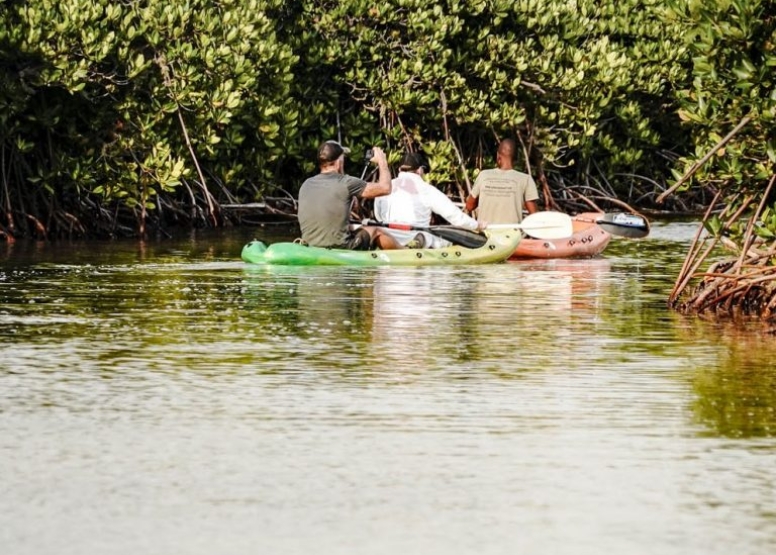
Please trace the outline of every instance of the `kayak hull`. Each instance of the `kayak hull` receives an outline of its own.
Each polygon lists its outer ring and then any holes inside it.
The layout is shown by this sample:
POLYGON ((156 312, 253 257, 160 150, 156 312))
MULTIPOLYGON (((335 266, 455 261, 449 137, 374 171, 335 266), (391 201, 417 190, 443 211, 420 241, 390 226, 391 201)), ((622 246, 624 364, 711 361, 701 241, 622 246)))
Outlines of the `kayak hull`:
POLYGON ((573 232, 570 237, 551 240, 545 240, 530 238, 524 238, 518 245, 509 259, 534 259, 541 258, 545 259, 560 258, 588 258, 596 256, 602 253, 608 245, 612 236, 594 222, 601 217, 601 213, 582 213, 572 218, 573 232))
POLYGON ((290 242, 275 243, 268 246, 257 240, 252 241, 244 246, 241 255, 243 261, 253 264, 311 266, 315 265, 364 266, 417 266, 481 264, 502 262, 512 255, 522 239, 522 232, 517 229, 500 229, 486 232, 488 237, 487 242, 480 248, 470 248, 453 246, 436 249, 412 249, 357 251, 312 247, 290 242))

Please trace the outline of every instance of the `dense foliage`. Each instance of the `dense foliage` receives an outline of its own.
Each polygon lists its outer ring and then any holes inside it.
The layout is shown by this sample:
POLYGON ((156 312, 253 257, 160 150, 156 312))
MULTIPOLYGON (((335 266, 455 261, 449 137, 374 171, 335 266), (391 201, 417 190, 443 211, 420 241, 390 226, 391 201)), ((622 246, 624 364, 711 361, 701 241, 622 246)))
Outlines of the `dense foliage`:
POLYGON ((557 183, 586 181, 591 178, 614 181, 622 194, 635 177, 660 181, 666 177, 671 150, 681 145, 672 91, 673 83, 685 80, 686 68, 682 65, 685 49, 674 30, 660 19, 662 2, 648 0, 612 1, 520 0, 427 2, 422 0, 397 0, 375 4, 365 1, 310 3, 308 19, 317 23, 313 32, 323 35, 325 48, 302 65, 313 66, 323 58, 335 60, 343 82, 349 86, 349 94, 380 117, 380 127, 392 144, 422 148, 431 155, 441 181, 466 181, 473 169, 481 167, 498 138, 509 135, 519 137, 532 172, 541 178, 545 167, 554 174, 557 183))
MULTIPOLYGON (((673 0, 670 14, 685 30, 684 36, 692 56, 692 80, 677 92, 681 103, 680 116, 692 133, 693 148, 674 169, 676 179, 687 176, 684 187, 701 184, 721 190, 729 213, 736 213, 743 204, 755 207, 762 202, 760 218, 766 225, 757 229, 759 234, 776 238, 776 214, 772 209, 776 195, 764 200, 763 195, 774 176, 774 164, 776 160, 776 2, 769 0, 697 0, 689 2, 673 0), (714 155, 702 164, 696 163, 711 151, 714 155), (731 137, 722 137, 731 132, 731 137)), ((723 225, 717 217, 709 220, 709 228, 716 232, 723 225)))
POLYGON ((152 2, 148 1, 114 2, 107 0, 34 0, 27 2, 7 2, 1 9, 5 25, 0 26, 0 68, 3 84, 0 93, 0 140, 3 158, 2 188, 6 230, 16 232, 20 214, 35 220, 37 229, 85 227, 83 214, 87 206, 93 221, 104 222, 109 233, 121 221, 111 215, 116 208, 128 210, 142 234, 149 209, 176 220, 177 204, 163 201, 175 192, 191 198, 190 209, 206 211, 206 218, 217 220, 217 208, 211 193, 228 184, 273 179, 277 165, 297 133, 298 103, 294 103, 290 85, 296 60, 291 47, 277 38, 275 21, 284 1, 241 0, 152 2))
MULTIPOLYGON (((497 138, 515 136, 524 148, 521 161, 554 195, 563 196, 573 187, 606 191, 641 205, 651 203, 683 163, 690 163, 725 125, 741 116, 752 98, 764 101, 768 90, 770 2, 674 2, 671 12, 659 0, 464 0, 428 1, 304 0, 126 0, 8 0, 0 6, 0 235, 20 235, 145 233, 147 226, 224 222, 220 203, 254 201, 281 188, 293 195, 302 179, 314 171, 312 155, 319 141, 335 137, 358 149, 377 143, 388 148, 394 162, 404 148, 424 149, 432 159, 432 180, 453 194, 462 195, 480 167, 492 164, 497 138), (707 42, 709 62, 721 80, 702 78, 701 50, 707 42), (732 87, 728 77, 756 84, 732 87), (734 14, 747 24, 745 32, 735 26, 734 14), (722 15, 732 24, 713 24, 722 15)), ((736 160, 772 156, 772 144, 762 140, 760 150, 743 152, 736 160)), ((738 163, 720 156, 716 167, 738 175, 738 163)), ((768 133, 765 119, 759 136, 749 127, 752 145, 768 133)))

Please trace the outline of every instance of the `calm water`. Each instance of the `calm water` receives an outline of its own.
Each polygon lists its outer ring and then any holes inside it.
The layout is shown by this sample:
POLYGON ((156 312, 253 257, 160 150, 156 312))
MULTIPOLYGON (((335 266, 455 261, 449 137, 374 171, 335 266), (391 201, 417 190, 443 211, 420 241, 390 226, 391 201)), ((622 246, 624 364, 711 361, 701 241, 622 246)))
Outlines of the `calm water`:
POLYGON ((643 241, 616 239, 600 260, 543 261, 460 268, 250 268, 239 261, 239 250, 254 231, 139 245, 135 242, 0 246, 0 551, 3 555, 308 554, 661 554, 767 554, 776 550, 776 337, 755 327, 743 331, 672 314, 664 304, 696 227, 690 224, 657 224, 643 241))

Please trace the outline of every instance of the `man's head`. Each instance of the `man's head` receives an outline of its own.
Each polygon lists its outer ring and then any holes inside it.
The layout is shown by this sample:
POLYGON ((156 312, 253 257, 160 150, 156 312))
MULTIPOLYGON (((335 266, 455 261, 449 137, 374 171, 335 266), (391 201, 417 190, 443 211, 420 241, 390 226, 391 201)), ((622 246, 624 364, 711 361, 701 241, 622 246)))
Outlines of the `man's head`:
POLYGON ((344 171, 344 157, 350 153, 350 149, 342 146, 339 142, 330 140, 321 144, 318 150, 318 164, 321 169, 341 164, 340 172, 344 171))
POLYGON ((409 152, 404 155, 401 161, 399 168, 400 171, 413 172, 419 173, 418 170, 421 169, 427 174, 430 170, 430 166, 426 157, 421 152, 409 152))
POLYGON ((496 158, 497 166, 503 169, 511 169, 513 164, 514 157, 516 149, 516 142, 512 139, 503 139, 499 145, 496 158))

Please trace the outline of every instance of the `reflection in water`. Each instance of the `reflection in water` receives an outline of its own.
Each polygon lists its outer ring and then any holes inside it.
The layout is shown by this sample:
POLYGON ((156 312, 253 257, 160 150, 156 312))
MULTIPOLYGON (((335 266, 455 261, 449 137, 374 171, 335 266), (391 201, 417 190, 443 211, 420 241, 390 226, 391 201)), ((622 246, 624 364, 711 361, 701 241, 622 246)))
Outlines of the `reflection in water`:
MULTIPOLYGON (((245 269, 246 280, 243 292, 245 303, 242 309, 244 317, 256 321, 257 333, 260 337, 270 330, 290 343, 291 351, 286 354, 290 357, 304 357, 316 368, 328 369, 345 368, 353 360, 349 353, 358 351, 360 345, 369 335, 372 290, 368 278, 369 269, 365 273, 359 268, 250 266, 245 269), (305 346, 309 352, 298 352, 305 346)), ((275 349, 286 349, 281 345, 276 345, 275 349)))
POLYGON ((406 268, 388 268, 378 268, 374 277, 372 323, 371 321, 373 362, 374 366, 381 369, 401 368, 411 372, 421 370, 430 371, 445 366, 446 352, 439 352, 438 345, 456 343, 449 340, 459 335, 456 329, 450 325, 461 312, 461 296, 451 282, 444 278, 444 269, 432 267, 406 268), (440 295, 439 288, 446 290, 440 295))
POLYGON ((776 540, 773 348, 769 335, 741 334, 672 314, 663 306, 686 245, 666 229, 642 242, 613 241, 604 258, 576 261, 527 261, 480 267, 438 268, 258 268, 237 261, 242 241, 117 244, 108 249, 36 250, 23 259, 5 259, 0 276, 0 546, 13 555, 104 553, 250 553, 347 553, 500 554, 504 553, 714 555, 767 553, 776 540))
POLYGON ((570 323, 586 325, 594 332, 609 266, 608 261, 600 259, 584 261, 548 261, 465 268, 452 279, 448 268, 383 269, 375 275, 373 341, 384 348, 378 352, 388 365, 398 363, 413 368, 420 364, 447 368, 451 362, 494 361, 500 369, 504 358, 518 363, 521 359, 536 362, 536 353, 554 353, 555 361, 548 364, 562 364, 552 343, 567 343, 572 332, 568 329, 570 323))
POLYGON ((471 276, 478 278, 472 284, 473 301, 471 309, 476 316, 476 324, 471 332, 478 340, 471 345, 470 358, 489 361, 500 367, 502 359, 507 358, 520 368, 534 369, 558 366, 568 368, 576 366, 581 357, 593 352, 597 343, 597 335, 604 311, 601 302, 607 296, 609 261, 602 259, 573 261, 548 260, 510 263, 503 270, 493 271, 495 267, 471 270, 471 276))
POLYGON ((692 380, 693 389, 697 396, 693 408, 699 420, 710 428, 714 433, 732 437, 776 437, 776 343, 769 334, 763 334, 760 324, 753 322, 749 324, 713 323, 696 320, 687 320, 678 330, 683 341, 691 342, 708 340, 712 336, 720 347, 719 359, 716 364, 696 368, 692 380))

